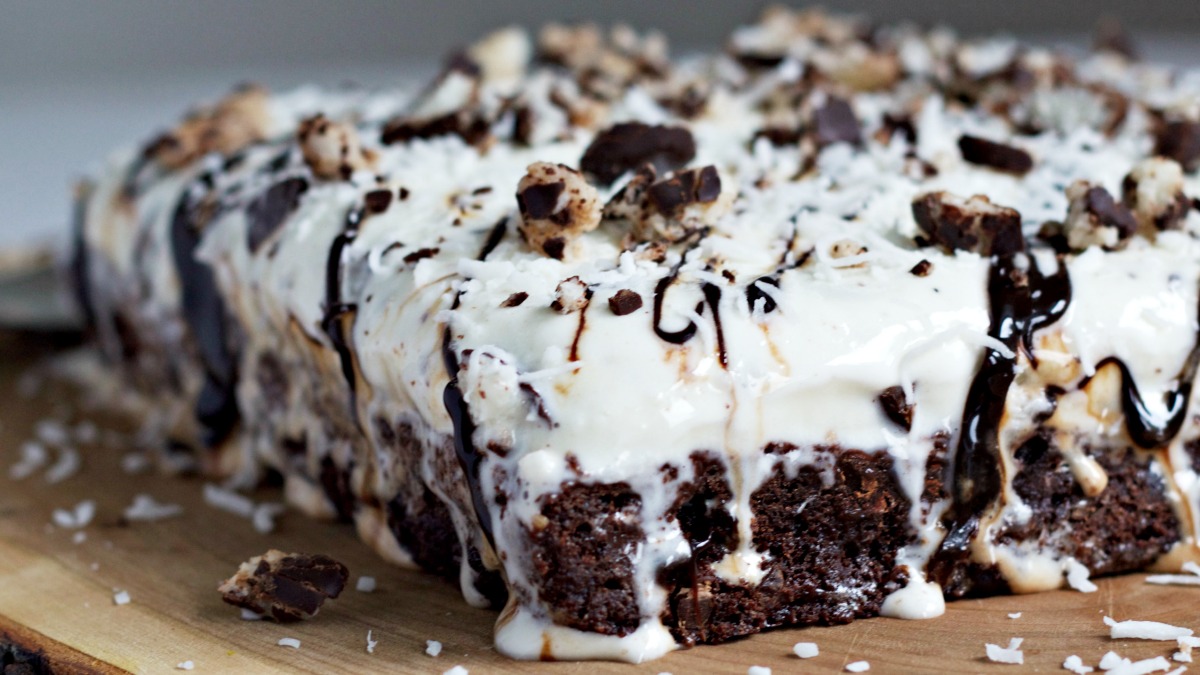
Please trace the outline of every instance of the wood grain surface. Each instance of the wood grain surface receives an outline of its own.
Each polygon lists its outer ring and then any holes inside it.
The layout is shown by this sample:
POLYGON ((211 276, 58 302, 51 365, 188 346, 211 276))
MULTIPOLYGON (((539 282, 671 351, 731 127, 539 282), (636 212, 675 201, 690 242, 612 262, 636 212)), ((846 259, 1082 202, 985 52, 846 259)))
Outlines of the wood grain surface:
MULTIPOLYGON (((435 577, 388 566, 357 540, 352 528, 285 514, 272 534, 258 534, 247 520, 204 505, 201 478, 125 474, 119 459, 132 449, 128 422, 77 408, 77 396, 66 385, 47 383, 30 396, 30 379, 18 387, 21 372, 41 369, 53 355, 42 337, 0 336, 0 644, 43 656, 56 672, 174 673, 178 663, 193 660, 196 672, 440 673, 460 663, 474 673, 745 673, 753 664, 772 668, 774 673, 841 672, 847 663, 867 659, 871 673, 958 673, 1059 672, 1065 656, 1077 654, 1093 667, 1108 649, 1135 659, 1171 655, 1175 644, 1109 639, 1102 616, 1163 621, 1200 629, 1200 589, 1150 586, 1138 575, 1101 580, 1096 594, 1068 591, 952 603, 944 616, 930 621, 866 620, 845 626, 779 630, 723 645, 681 651, 649 664, 583 663, 516 663, 499 656, 490 644, 494 612, 467 607, 453 586, 435 577), (378 579, 378 591, 367 594, 348 588, 340 599, 328 603, 314 621, 288 625, 240 620, 237 610, 224 604, 214 588, 245 559, 269 549, 329 554, 347 564, 354 578, 366 574, 378 579), (81 446, 83 469, 63 482, 49 486, 41 472, 17 482, 7 476, 22 442, 33 437, 36 423, 49 417, 74 425, 86 418, 121 435, 102 433, 100 443, 81 446), (121 512, 139 492, 185 507, 181 517, 154 523, 122 523, 121 512), (76 533, 50 524, 54 508, 71 508, 84 498, 96 501, 97 515, 76 544, 76 533), (1011 637, 1024 637, 1024 668, 987 662, 984 643, 1007 645, 1011 637), (817 642, 821 655, 803 662, 790 652, 797 641, 817 642), (440 640, 444 649, 436 659, 425 654, 426 640, 440 640), (283 636, 301 640, 298 651, 276 645, 283 636), (114 589, 128 591, 131 604, 114 605, 114 589), (365 650, 368 629, 379 644, 372 655, 365 650)), ((278 500, 282 496, 267 490, 252 496, 259 501, 278 500)))

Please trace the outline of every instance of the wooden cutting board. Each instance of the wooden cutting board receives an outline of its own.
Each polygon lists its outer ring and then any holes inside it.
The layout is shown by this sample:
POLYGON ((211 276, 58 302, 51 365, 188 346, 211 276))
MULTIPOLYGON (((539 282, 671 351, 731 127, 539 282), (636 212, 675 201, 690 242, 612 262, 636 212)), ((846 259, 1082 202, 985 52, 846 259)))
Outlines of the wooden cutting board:
MULTIPOLYGON (((38 655, 57 672, 175 673, 176 665, 191 659, 197 672, 440 673, 458 664, 475 673, 746 673, 751 665, 769 666, 776 673, 841 672, 847 663, 867 659, 871 673, 1020 672, 1021 668, 987 662, 984 643, 1007 645, 1011 637, 1024 637, 1025 671, 1059 673, 1065 656, 1077 654, 1093 667, 1108 649, 1135 659, 1172 654, 1175 644, 1109 639, 1102 616, 1163 621, 1200 629, 1200 588, 1151 587, 1138 575, 1102 580, 1092 595, 1069 591, 953 603, 942 618, 927 621, 865 620, 847 626, 781 630, 722 645, 677 652, 650 664, 582 663, 516 663, 498 655, 490 644, 494 612, 467 607, 454 587, 438 578, 389 566, 358 541, 351 527, 312 521, 294 513, 282 516, 272 534, 258 534, 247 521, 204 504, 201 479, 124 473, 119 460, 133 446, 125 434, 103 443, 106 429, 129 430, 128 423, 77 410, 76 396, 63 385, 47 383, 31 396, 33 376, 53 353, 44 337, 0 335, 0 591, 0 668, 14 650, 24 658, 38 655), (284 625, 240 620, 237 610, 224 604, 214 588, 245 559, 269 549, 329 554, 347 564, 354 578, 367 574, 378 579, 378 590, 368 594, 349 589, 309 623, 284 625), (48 417, 73 424, 90 419, 102 430, 100 443, 81 445, 82 470, 62 483, 48 485, 41 472, 18 482, 7 476, 22 442, 33 437, 35 423, 48 417), (185 507, 181 517, 154 523, 121 524, 120 514, 138 492, 185 507), (77 544, 75 532, 51 526, 52 510, 72 507, 83 499, 95 500, 98 513, 77 544), (821 655, 801 662, 790 651, 798 640, 818 643, 821 655), (426 640, 440 640, 444 649, 436 659, 425 654, 426 640), (298 651, 276 645, 283 636, 301 640, 298 651), (114 589, 127 590, 131 603, 114 605, 114 589), (372 655, 365 650, 368 630, 379 643, 372 655)), ((267 491, 253 496, 260 501, 279 500, 281 495, 267 491)))

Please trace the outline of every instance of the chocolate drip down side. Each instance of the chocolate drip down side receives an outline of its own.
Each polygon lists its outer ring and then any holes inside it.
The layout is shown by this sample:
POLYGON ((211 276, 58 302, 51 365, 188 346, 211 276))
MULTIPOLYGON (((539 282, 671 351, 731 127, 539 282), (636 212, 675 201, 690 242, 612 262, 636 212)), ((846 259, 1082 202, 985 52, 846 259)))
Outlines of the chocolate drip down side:
POLYGON ((236 356, 227 343, 227 327, 228 315, 212 269, 194 256, 202 237, 200 218, 211 216, 207 211, 216 207, 201 202, 194 203, 189 189, 180 200, 173 214, 170 235, 172 256, 181 287, 181 306, 183 315, 196 346, 204 372, 204 384, 195 404, 195 415, 202 429, 202 443, 208 447, 215 447, 230 435, 240 419, 236 396, 237 375, 236 356))
POLYGON ((1038 267, 1034 259, 1023 254, 994 256, 989 267, 987 287, 990 319, 989 336, 1005 345, 1013 355, 1008 356, 990 347, 968 390, 953 470, 954 504, 951 514, 952 522, 942 548, 953 555, 964 556, 978 525, 978 518, 1000 495, 1004 478, 1001 471, 999 433, 1008 392, 1015 378, 1017 352, 1032 353, 1031 344, 1033 331, 1055 323, 1065 312, 1071 297, 1071 284, 1066 267, 1060 260, 1056 274, 1045 276, 1038 267))
POLYGON ((363 215, 363 209, 352 208, 347 214, 342 232, 337 235, 331 245, 326 264, 326 273, 324 315, 321 326, 338 355, 342 372, 350 391, 350 409, 355 410, 356 388, 356 378, 354 370, 354 358, 348 337, 350 326, 357 308, 355 304, 341 302, 341 270, 344 251, 355 240, 363 215))

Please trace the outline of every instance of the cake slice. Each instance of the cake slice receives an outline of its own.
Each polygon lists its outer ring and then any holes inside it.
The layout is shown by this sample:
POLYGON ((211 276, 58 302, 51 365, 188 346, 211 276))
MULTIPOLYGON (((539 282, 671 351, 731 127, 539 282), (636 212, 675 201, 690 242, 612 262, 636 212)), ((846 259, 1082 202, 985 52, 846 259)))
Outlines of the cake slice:
POLYGON ((949 31, 877 26, 813 12, 769 11, 758 24, 735 30, 723 54, 670 62, 661 36, 583 26, 499 31, 453 57, 422 91, 236 91, 114 163, 80 191, 72 277, 104 358, 153 404, 152 429, 234 488, 280 474, 290 503, 311 515, 348 520, 385 558, 455 579, 470 604, 498 607, 497 648, 515 658, 647 660, 684 645, 717 642, 779 626, 940 615, 944 598, 1051 589, 1097 576, 1196 560, 1199 434, 1193 398, 1200 300, 1198 79, 1103 49, 1079 60, 1005 39, 959 41, 949 31))

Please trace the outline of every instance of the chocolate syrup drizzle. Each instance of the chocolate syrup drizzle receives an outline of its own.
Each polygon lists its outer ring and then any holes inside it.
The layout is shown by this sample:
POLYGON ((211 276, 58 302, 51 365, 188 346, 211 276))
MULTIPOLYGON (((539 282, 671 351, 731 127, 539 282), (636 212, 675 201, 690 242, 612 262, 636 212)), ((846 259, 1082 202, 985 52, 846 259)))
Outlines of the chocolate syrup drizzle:
POLYGON ((356 238, 364 213, 363 206, 348 210, 343 226, 342 232, 337 235, 331 245, 326 264, 326 274, 324 312, 321 325, 338 355, 343 375, 349 387, 351 411, 356 408, 356 377, 354 369, 354 357, 348 337, 348 333, 357 309, 357 304, 341 302, 341 268, 345 250, 356 238))
MULTIPOLYGON (((172 216, 170 233, 171 251, 181 287, 181 306, 184 319, 195 342, 205 377, 203 386, 195 404, 195 415, 202 429, 202 442, 208 447, 214 447, 228 437, 240 419, 236 398, 237 370, 237 357, 228 342, 228 315, 212 269, 194 256, 202 237, 200 218, 210 218, 212 214, 203 212, 208 205, 200 201, 193 201, 193 192, 190 188, 182 196, 172 216)), ((211 190, 211 181, 202 176, 198 183, 211 190)))
POLYGON ((1122 378, 1122 405, 1127 431, 1132 441, 1139 447, 1145 449, 1155 449, 1164 447, 1178 434, 1185 420, 1189 401, 1200 358, 1200 337, 1190 352, 1177 378, 1177 387, 1163 394, 1168 416, 1160 425, 1155 423, 1154 416, 1147 408, 1127 365, 1117 357, 1109 357, 1097 364, 1097 370, 1111 364, 1119 368, 1122 378))
POLYGON ((1017 254, 994 257, 989 267, 987 289, 989 301, 990 325, 988 335, 1004 344, 1015 355, 1011 357, 989 348, 968 390, 954 466, 953 482, 955 501, 951 516, 953 522, 942 549, 965 555, 967 547, 978 525, 978 517, 1000 494, 1002 484, 999 430, 1004 411, 1007 394, 1016 374, 1016 353, 1032 354, 1031 340, 1034 330, 1056 323, 1065 312, 1071 300, 1071 285, 1066 266, 1060 259, 1057 271, 1052 275, 1044 275, 1030 255, 1017 254))

